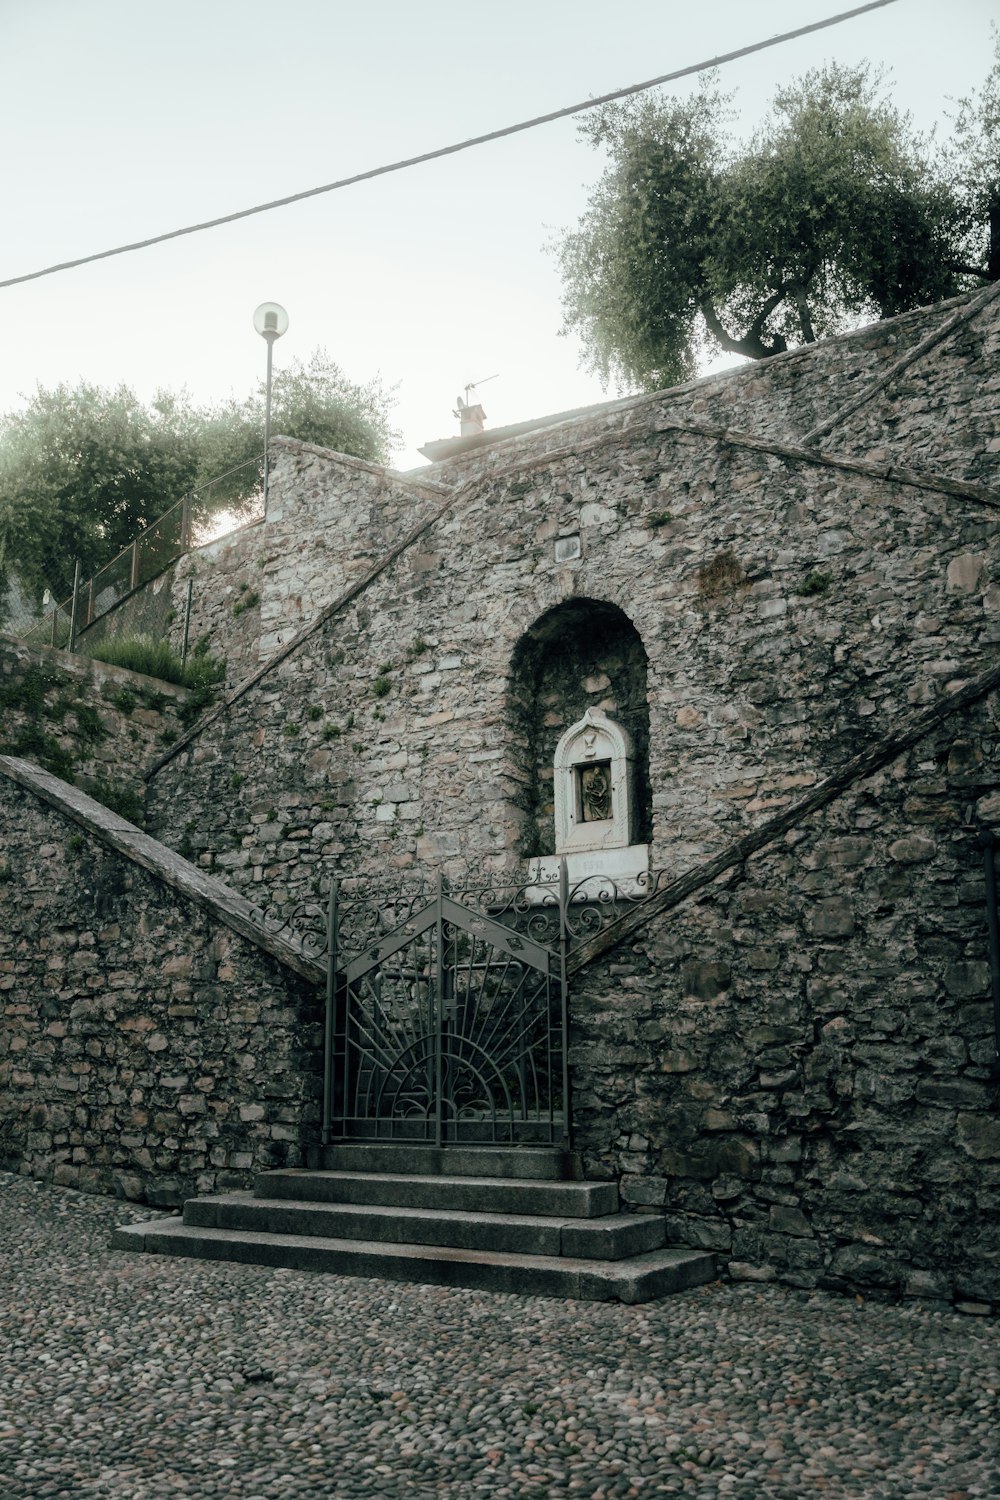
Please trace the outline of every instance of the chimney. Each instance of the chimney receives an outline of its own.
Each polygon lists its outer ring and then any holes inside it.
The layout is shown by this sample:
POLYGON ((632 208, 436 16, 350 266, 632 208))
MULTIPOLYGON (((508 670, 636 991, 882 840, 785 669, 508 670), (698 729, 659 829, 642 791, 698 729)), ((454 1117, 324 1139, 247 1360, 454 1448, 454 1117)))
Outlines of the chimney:
POLYGON ((480 434, 484 431, 486 413, 480 404, 470 405, 459 395, 453 415, 460 420, 460 435, 463 437, 480 434))

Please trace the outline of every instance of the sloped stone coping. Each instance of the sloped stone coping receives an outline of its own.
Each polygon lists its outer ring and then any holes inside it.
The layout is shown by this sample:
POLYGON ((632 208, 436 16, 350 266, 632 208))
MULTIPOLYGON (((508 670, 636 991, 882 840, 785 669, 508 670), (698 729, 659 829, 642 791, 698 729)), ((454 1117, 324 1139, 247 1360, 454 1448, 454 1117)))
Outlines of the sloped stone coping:
POLYGON ((199 870, 187 860, 79 790, 29 762, 12 757, 0 756, 0 772, 127 860, 138 865, 303 978, 318 985, 325 982, 325 967, 306 955, 298 941, 266 930, 261 910, 218 879, 199 870))
POLYGON ((706 886, 721 878, 846 792, 851 786, 885 766, 913 747, 952 715, 964 710, 988 693, 1000 688, 1000 662, 996 664, 939 699, 931 706, 899 722, 896 727, 853 756, 794 803, 724 848, 719 854, 662 887, 648 899, 579 945, 569 956, 566 968, 570 977, 706 886))
POLYGON ((271 449, 280 448, 292 453, 300 453, 334 461, 338 466, 366 473, 393 483, 422 496, 438 497, 451 492, 452 486, 427 477, 420 472, 415 473, 398 470, 299 439, 282 436, 275 436, 270 439, 271 449))

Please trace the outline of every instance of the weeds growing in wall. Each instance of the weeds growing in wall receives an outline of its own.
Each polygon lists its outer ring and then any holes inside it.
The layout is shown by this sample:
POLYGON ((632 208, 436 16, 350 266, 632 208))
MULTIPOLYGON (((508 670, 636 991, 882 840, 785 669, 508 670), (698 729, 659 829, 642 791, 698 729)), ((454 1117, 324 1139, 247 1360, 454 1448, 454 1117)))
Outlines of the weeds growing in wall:
POLYGON ((74 781, 77 758, 85 758, 105 737, 107 732, 98 712, 92 705, 79 702, 84 684, 75 684, 75 692, 67 697, 64 690, 70 685, 61 674, 45 666, 30 666, 22 673, 0 682, 0 753, 32 760, 65 781, 74 781), (65 740, 69 733, 79 748, 76 753, 66 747, 65 740), (76 722, 67 728, 65 721, 70 713, 76 722), (61 729, 62 739, 54 731, 57 726, 61 729))
POLYGON ((225 678, 225 662, 209 655, 205 638, 199 640, 186 664, 168 643, 145 636, 138 635, 107 639, 100 643, 92 652, 93 659, 132 670, 189 688, 190 696, 177 712, 184 728, 194 723, 214 700, 218 686, 225 678))

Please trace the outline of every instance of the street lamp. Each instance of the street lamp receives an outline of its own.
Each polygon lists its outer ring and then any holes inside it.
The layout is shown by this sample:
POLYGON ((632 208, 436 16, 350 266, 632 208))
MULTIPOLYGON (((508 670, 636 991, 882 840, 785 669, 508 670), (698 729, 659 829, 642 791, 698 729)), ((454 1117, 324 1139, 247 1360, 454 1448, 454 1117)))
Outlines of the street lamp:
POLYGON ((274 342, 288 329, 289 320, 287 312, 278 303, 266 302, 257 307, 253 316, 254 329, 267 341, 267 360, 264 447, 264 504, 266 512, 269 483, 269 445, 272 380, 272 359, 274 342))

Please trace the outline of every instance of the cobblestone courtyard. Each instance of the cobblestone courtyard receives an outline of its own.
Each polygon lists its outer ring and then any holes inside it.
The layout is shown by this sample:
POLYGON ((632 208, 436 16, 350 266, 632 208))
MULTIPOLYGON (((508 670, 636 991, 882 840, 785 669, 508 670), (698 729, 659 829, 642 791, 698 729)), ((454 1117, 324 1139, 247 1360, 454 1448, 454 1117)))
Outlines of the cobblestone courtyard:
POLYGON ((540 1496, 899 1497, 963 1500, 1000 1495, 995 1455, 999 1340, 996 1323, 919 1303, 894 1306, 751 1284, 715 1285, 642 1307, 570 1303, 117 1253, 105 1248, 113 1225, 148 1217, 148 1210, 0 1173, 0 1498, 157 1500, 179 1496, 245 1500, 330 1496, 540 1496))

